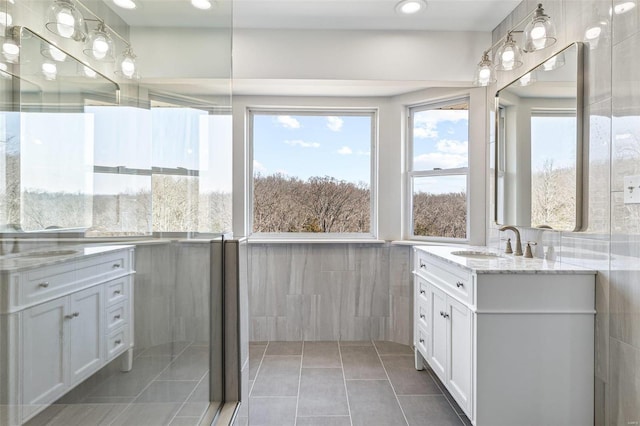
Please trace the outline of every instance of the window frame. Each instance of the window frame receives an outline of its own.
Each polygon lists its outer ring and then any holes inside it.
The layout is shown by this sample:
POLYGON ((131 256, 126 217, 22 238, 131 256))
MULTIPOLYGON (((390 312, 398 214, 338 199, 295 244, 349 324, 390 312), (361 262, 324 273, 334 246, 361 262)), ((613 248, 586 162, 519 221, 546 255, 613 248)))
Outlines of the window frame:
POLYGON ((378 180, 379 118, 379 109, 374 107, 289 107, 267 106, 253 107, 246 107, 247 151, 247 198, 246 202, 247 210, 247 229, 249 237, 255 240, 285 240, 289 241, 312 240, 360 240, 365 241, 378 240, 378 180), (371 121, 370 178, 370 228, 368 232, 356 233, 341 233, 283 232, 253 232, 254 212, 254 121, 255 115, 327 116, 369 116, 371 121))
POLYGON ((458 244, 469 243, 471 239, 471 189, 470 185, 471 167, 471 113, 470 109, 471 99, 470 93, 465 95, 408 105, 406 109, 407 120, 406 145, 406 218, 406 235, 408 240, 458 244), (417 112, 425 111, 458 104, 466 102, 468 111, 467 160, 467 167, 463 167, 447 169, 419 170, 414 170, 414 117, 417 112), (414 220, 413 211, 414 183, 417 177, 459 176, 466 175, 466 238, 458 238, 435 236, 424 236, 414 235, 414 220))

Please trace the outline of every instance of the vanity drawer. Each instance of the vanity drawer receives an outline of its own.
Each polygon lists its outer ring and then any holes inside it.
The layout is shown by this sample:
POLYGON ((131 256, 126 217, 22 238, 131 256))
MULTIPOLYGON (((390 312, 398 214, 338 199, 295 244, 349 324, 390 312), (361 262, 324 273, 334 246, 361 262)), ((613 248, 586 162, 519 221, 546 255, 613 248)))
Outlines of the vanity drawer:
POLYGON ((107 306, 110 306, 128 299, 129 293, 129 286, 130 278, 131 277, 127 276, 108 282, 106 286, 107 290, 106 291, 107 306))
POLYGON ((125 325, 124 327, 113 332, 108 335, 107 342, 107 361, 110 361, 121 354, 127 349, 129 348, 129 328, 125 325))
POLYGON ((415 275, 415 284, 416 290, 415 295, 417 303, 421 300, 428 304, 428 283, 422 277, 415 275))
POLYGON ((72 261, 62 264, 38 268, 22 273, 22 281, 20 288, 21 299, 19 304, 27 305, 52 299, 60 295, 64 295, 78 286, 76 278, 76 263, 72 261))
POLYGON ((429 305, 428 301, 421 298, 416 305, 415 319, 415 323, 424 327, 428 330, 431 328, 429 324, 430 317, 429 314, 429 305))
POLYGON ((118 328, 122 326, 128 322, 128 308, 126 300, 121 302, 107 309, 107 317, 106 322, 107 326, 107 330, 109 333, 118 328))
POLYGON ((429 334, 423 326, 417 323, 416 328, 416 337, 415 346, 419 351, 425 360, 428 360, 430 356, 430 341, 429 334))
POLYGON ((120 250, 112 253, 108 253, 95 257, 89 258, 80 262, 78 266, 78 279, 81 280, 97 278, 101 280, 105 280, 131 272, 130 250, 120 250))
POLYGON ((425 256, 422 260, 424 265, 420 270, 420 275, 427 279, 431 283, 435 285, 464 303, 474 305, 474 281, 470 271, 466 271, 453 265, 451 265, 428 256, 425 256))

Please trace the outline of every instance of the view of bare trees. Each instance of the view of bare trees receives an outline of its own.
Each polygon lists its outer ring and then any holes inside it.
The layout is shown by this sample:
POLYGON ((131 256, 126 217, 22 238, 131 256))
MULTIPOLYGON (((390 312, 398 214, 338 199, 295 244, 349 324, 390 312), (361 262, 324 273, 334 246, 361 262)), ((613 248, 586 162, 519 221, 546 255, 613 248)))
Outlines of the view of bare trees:
POLYGON ((556 229, 573 229, 575 225, 576 197, 575 189, 576 175, 576 167, 554 168, 553 159, 546 159, 540 172, 532 173, 532 213, 531 222, 532 226, 549 225, 556 229))
POLYGON ((413 200, 413 233, 417 236, 431 236, 453 238, 466 238, 467 218, 466 192, 457 192, 441 194, 435 194, 422 192, 414 193, 413 200))
POLYGON ((363 183, 356 184, 329 177, 312 177, 305 181, 280 174, 264 176, 257 174, 254 178, 254 201, 253 232, 262 232, 366 233, 370 231, 370 191, 367 185, 363 183))

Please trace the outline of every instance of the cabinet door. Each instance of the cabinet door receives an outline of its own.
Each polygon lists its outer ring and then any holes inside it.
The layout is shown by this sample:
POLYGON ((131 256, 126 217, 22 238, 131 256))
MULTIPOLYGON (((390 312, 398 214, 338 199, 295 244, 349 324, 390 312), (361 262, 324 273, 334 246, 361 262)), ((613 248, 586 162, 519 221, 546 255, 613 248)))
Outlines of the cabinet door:
POLYGON ((469 413, 471 389, 472 349, 472 313, 467 307, 452 298, 447 298, 447 307, 450 342, 449 348, 450 352, 448 357, 447 386, 453 396, 464 411, 469 413))
POLYGON ((68 310, 68 298, 61 298, 27 309, 23 313, 22 329, 23 337, 23 365, 22 374, 23 418, 26 418, 63 395, 66 389, 65 383, 66 369, 65 365, 67 345, 64 337, 68 328, 68 320, 64 318, 68 310))
POLYGON ((71 295, 70 310, 72 317, 69 321, 70 329, 69 336, 70 346, 69 361, 71 385, 75 385, 99 369, 104 359, 104 339, 105 333, 103 320, 104 316, 103 305, 103 286, 98 285, 71 295))
POLYGON ((445 317, 447 310, 447 298, 445 293, 433 286, 429 286, 430 300, 430 313, 432 330, 431 337, 431 341, 429 357, 429 363, 431 367, 441 380, 446 384, 447 346, 448 342, 447 335, 447 320, 445 317))

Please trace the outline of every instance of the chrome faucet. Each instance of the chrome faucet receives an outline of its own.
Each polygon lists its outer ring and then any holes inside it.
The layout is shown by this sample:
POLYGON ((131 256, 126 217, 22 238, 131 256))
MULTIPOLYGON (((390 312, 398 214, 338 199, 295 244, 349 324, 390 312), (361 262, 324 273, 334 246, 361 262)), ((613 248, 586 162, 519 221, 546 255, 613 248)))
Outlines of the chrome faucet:
POLYGON ((522 256, 523 254, 521 240, 520 234, 517 228, 513 226, 507 225, 508 226, 503 226, 499 228, 499 231, 504 231, 509 230, 513 231, 516 237, 515 249, 514 256, 522 256))

